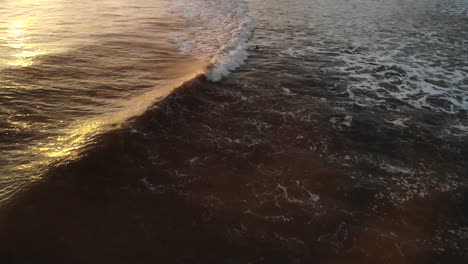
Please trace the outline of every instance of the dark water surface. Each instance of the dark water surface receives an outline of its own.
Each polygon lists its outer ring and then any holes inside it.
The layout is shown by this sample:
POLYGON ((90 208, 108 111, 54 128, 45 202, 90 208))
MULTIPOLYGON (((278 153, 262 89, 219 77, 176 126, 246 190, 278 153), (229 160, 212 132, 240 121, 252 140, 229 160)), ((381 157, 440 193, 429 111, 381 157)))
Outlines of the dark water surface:
MULTIPOLYGON (((66 51, 57 50, 26 58, 24 64, 4 66, 0 72, 2 130, 0 152, 4 204, 0 209, 0 258, 3 263, 430 263, 468 263, 468 50, 468 2, 461 0, 384 1, 256 0, 247 1, 179 1, 138 1, 124 4, 120 1, 84 2, 72 9, 60 7, 57 12, 92 9, 82 13, 98 19, 92 31, 102 30, 101 34, 90 34, 84 28, 95 24, 92 19, 84 20, 75 32, 87 45, 77 42, 66 51), (250 59, 226 78, 225 75, 243 62, 249 49, 250 59), (197 75, 207 69, 207 61, 213 65, 205 77, 197 75), (257 25, 251 37, 252 19, 257 25), (108 10, 120 10, 122 17, 108 10)), ((36 9, 59 3, 76 4, 64 1, 38 1, 36 9)))

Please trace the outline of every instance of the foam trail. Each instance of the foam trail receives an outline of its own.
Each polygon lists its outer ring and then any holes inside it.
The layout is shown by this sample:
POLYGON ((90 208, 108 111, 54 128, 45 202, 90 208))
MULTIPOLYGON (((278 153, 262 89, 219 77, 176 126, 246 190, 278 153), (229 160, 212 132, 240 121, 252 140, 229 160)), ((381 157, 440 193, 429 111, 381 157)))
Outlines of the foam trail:
POLYGON ((181 15, 188 22, 188 28, 182 32, 173 33, 170 38, 176 42, 183 53, 195 56, 208 57, 213 67, 206 73, 207 79, 214 81, 218 81, 227 76, 233 70, 237 68, 244 63, 248 56, 249 40, 255 28, 255 23, 248 15, 248 2, 244 0, 174 0, 170 9, 170 11, 181 15))

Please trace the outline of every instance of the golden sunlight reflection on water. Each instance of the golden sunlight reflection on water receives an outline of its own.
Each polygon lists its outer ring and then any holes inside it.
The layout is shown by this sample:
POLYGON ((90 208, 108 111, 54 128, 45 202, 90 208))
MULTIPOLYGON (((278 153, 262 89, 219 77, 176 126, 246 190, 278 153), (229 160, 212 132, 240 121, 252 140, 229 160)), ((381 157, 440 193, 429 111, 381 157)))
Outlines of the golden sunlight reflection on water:
POLYGON ((84 123, 71 130, 67 133, 54 139, 52 138, 48 141, 40 144, 34 149, 38 153, 42 153, 43 156, 51 158, 58 158, 65 157, 70 155, 81 147, 86 144, 90 137, 97 133, 98 129, 104 124, 98 121, 96 122, 92 122, 84 123))
POLYGON ((34 43, 34 39, 30 35, 28 27, 30 27, 32 19, 18 19, 10 22, 3 37, 1 39, 3 43, 3 46, 7 48, 6 51, 8 53, 7 58, 4 62, 7 65, 12 66, 23 67, 27 67, 33 65, 37 56, 47 54, 44 50, 40 48, 38 44, 34 43))

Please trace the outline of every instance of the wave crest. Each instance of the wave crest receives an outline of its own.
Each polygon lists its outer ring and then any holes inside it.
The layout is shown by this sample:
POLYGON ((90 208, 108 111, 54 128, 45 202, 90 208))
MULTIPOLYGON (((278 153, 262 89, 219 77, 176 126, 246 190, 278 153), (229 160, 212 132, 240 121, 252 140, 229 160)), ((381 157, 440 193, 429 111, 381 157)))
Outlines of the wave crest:
POLYGON ((183 53, 203 57, 208 57, 212 65, 211 69, 206 73, 207 79, 213 81, 218 81, 229 74, 233 70, 237 68, 244 63, 248 56, 248 41, 252 35, 255 25, 254 21, 248 16, 248 0, 173 0, 170 11, 181 15, 188 22, 188 27, 182 31, 171 34, 169 37, 176 42, 183 53))

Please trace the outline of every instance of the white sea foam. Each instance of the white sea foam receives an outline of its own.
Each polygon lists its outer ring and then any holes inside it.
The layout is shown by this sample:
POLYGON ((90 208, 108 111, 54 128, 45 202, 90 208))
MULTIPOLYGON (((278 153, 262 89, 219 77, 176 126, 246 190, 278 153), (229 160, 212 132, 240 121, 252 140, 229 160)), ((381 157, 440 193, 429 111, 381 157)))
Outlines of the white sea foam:
POLYGON ((218 81, 229 74, 232 71, 244 63, 248 56, 248 42, 256 25, 248 15, 248 5, 247 0, 173 0, 170 11, 180 15, 185 19, 188 27, 182 31, 171 34, 169 37, 176 42, 183 53, 203 57, 208 57, 213 66, 210 71, 206 74, 207 78, 212 81, 218 81))

